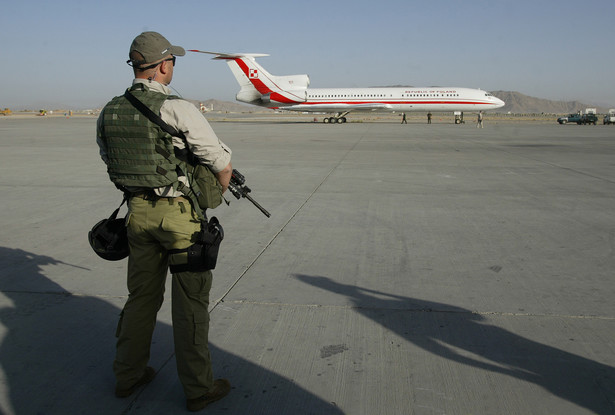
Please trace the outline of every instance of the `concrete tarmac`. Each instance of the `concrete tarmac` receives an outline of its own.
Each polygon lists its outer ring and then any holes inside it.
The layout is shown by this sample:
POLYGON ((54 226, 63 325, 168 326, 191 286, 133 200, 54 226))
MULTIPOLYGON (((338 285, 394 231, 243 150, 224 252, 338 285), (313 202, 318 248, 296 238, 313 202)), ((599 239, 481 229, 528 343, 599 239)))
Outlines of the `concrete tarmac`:
MULTIPOLYGON (((213 129, 233 150, 233 165, 246 176, 254 198, 273 214, 268 219, 244 199, 210 212, 219 218, 226 232, 212 288, 210 341, 215 376, 230 378, 233 388, 229 396, 202 411, 209 414, 474 414, 615 414, 615 220, 615 126, 562 126, 555 124, 493 123, 486 117, 485 126, 443 124, 351 123, 340 125, 268 121, 212 122, 213 129)), ((176 373, 172 337, 169 292, 160 312, 149 363, 158 371, 154 381, 127 399, 116 399, 111 366, 115 350, 115 328, 126 297, 125 276, 126 261, 107 262, 94 255, 87 242, 88 229, 119 206, 121 196, 108 179, 94 140, 95 117, 13 118, 0 119, 0 225, 0 413, 9 415, 124 414, 128 415, 186 413, 184 395, 176 373)))

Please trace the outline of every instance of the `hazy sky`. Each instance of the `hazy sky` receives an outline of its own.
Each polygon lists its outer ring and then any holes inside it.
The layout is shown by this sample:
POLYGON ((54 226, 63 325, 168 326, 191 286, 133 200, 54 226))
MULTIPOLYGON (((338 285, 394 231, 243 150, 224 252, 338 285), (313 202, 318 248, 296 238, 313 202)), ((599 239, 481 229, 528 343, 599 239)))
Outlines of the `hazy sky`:
MULTIPOLYGON (((490 91, 499 90, 516 91, 535 97, 559 100, 580 100, 586 103, 615 107, 615 0, 573 1, 552 1, 468 0, 464 1, 356 0, 258 0, 201 0, 149 1, 85 0, 1 0, 0 29, 4 59, 0 71, 0 108, 34 107, 58 104, 76 108, 91 108, 103 106, 112 96, 121 94, 132 80, 132 69, 125 64, 132 39, 143 31, 152 30, 162 33, 174 44, 185 48, 227 52, 270 53, 258 61, 273 75, 309 74, 312 87, 355 87, 397 85, 474 87, 490 91)), ((233 100, 238 87, 226 64, 201 54, 189 53, 177 61, 172 85, 184 98, 233 100)))

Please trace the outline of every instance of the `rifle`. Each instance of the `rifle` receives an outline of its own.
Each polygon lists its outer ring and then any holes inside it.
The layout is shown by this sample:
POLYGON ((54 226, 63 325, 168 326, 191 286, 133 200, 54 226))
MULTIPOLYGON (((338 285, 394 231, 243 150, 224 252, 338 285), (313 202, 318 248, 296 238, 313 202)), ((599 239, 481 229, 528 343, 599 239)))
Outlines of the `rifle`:
POLYGON ((260 210, 265 216, 270 217, 270 213, 265 209, 248 194, 252 191, 249 187, 245 185, 245 177, 237 169, 233 169, 231 178, 229 184, 228 188, 234 196, 238 199, 242 198, 240 197, 246 198, 260 210))

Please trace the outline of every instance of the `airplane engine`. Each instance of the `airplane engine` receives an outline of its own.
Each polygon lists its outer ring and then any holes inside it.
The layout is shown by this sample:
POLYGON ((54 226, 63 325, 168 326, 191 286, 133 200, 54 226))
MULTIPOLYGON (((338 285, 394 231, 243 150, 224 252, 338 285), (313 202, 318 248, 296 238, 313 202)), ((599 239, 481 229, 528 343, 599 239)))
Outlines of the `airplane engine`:
POLYGON ((241 89, 236 95, 236 99, 241 102, 250 103, 252 103, 261 99, 261 95, 257 90, 253 89, 241 89))
POLYGON ((283 89, 288 90, 307 89, 310 84, 310 80, 308 75, 304 74, 305 75, 299 75, 277 76, 274 77, 277 84, 283 89))

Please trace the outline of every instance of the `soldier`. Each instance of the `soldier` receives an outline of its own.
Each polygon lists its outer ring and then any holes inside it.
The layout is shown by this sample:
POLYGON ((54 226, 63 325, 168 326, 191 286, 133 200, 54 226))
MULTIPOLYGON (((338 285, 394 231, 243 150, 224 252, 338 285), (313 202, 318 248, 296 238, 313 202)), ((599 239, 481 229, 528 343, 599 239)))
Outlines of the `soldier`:
POLYGON ((187 151, 199 163, 207 165, 215 175, 224 193, 232 175, 231 150, 220 141, 204 117, 194 105, 171 95, 168 86, 173 77, 176 56, 185 56, 185 49, 173 45, 158 32, 144 32, 135 38, 130 47, 128 64, 133 67, 135 78, 128 92, 185 137, 172 136, 144 116, 124 95, 116 97, 105 106, 98 120, 97 137, 101 157, 107 165, 110 178, 128 197, 129 210, 126 221, 129 249, 127 280, 129 295, 118 322, 116 355, 113 366, 116 378, 116 397, 128 397, 139 387, 152 381, 156 373, 148 364, 151 342, 157 313, 162 304, 166 277, 170 265, 172 276, 172 317, 177 371, 187 399, 187 410, 197 411, 229 394, 231 386, 227 379, 214 380, 208 345, 209 316, 208 309, 212 277, 212 270, 192 269, 187 263, 186 248, 195 244, 195 239, 201 230, 203 215, 197 203, 178 188, 190 188, 191 182, 177 172, 170 155, 158 150, 163 147, 187 151))

